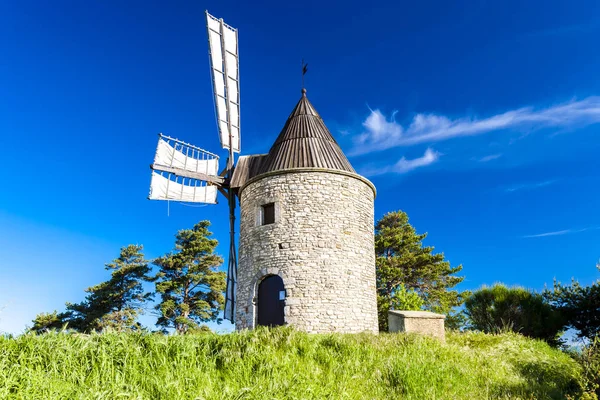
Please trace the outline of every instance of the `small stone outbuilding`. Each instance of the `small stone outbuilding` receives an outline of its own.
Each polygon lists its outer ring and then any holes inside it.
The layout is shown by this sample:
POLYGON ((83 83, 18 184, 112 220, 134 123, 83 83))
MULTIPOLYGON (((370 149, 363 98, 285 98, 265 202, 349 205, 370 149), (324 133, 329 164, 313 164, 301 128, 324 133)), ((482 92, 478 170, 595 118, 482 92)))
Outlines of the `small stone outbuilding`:
POLYGON ((444 325, 445 315, 424 311, 408 311, 388 310, 388 318, 389 332, 400 332, 415 333, 432 336, 444 342, 445 340, 445 329, 444 325))

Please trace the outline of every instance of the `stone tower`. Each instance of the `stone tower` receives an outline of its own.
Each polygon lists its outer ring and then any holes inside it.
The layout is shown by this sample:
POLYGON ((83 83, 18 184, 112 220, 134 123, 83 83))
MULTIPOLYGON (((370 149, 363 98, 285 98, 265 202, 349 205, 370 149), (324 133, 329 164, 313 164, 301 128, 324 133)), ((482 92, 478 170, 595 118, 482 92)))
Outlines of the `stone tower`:
POLYGON ((272 325, 289 324, 300 330, 311 332, 378 332, 375 283, 374 224, 374 200, 376 192, 373 184, 365 178, 357 174, 308 99, 303 88, 301 99, 293 110, 268 154, 240 157, 231 184, 238 192, 241 210, 235 321, 237 329, 251 329, 258 325, 272 325))

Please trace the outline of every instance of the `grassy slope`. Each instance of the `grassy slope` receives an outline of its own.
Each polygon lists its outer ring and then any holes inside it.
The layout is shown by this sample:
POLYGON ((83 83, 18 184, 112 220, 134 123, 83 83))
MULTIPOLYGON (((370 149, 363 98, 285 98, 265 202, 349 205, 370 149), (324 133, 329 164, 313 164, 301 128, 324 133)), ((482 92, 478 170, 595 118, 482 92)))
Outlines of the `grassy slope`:
POLYGON ((579 391, 580 368, 566 355, 549 347, 544 343, 509 334, 495 336, 475 333, 449 333, 446 346, 430 339, 399 334, 366 335, 309 335, 288 329, 276 329, 223 335, 171 336, 127 334, 80 335, 52 334, 41 336, 25 335, 13 339, 0 337, 0 399, 341 399, 476 399, 518 398, 529 399, 564 398, 565 394, 579 391))

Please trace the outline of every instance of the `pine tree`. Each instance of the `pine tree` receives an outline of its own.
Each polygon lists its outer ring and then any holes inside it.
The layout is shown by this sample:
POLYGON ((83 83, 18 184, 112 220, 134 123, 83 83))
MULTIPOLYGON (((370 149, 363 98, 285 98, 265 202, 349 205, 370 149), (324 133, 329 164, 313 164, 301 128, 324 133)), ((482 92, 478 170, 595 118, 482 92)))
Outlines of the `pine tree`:
POLYGON ((152 294, 144 291, 143 282, 151 279, 149 275, 151 269, 142 252, 144 246, 138 245, 129 245, 120 249, 120 256, 106 265, 105 269, 112 271, 110 280, 108 280, 85 290, 89 293, 84 302, 77 304, 67 304, 67 312, 71 312, 70 321, 72 327, 81 331, 102 330, 109 326, 116 331, 141 329, 136 322, 137 318, 146 302, 151 299, 152 294))
POLYGON ((191 229, 181 230, 176 234, 175 250, 152 262, 159 268, 156 278, 156 292, 160 294, 162 301, 155 307, 159 312, 157 325, 165 328, 174 328, 177 333, 181 334, 200 329, 200 322, 219 321, 218 316, 224 305, 224 295, 226 280, 225 273, 217 270, 223 262, 223 258, 213 253, 219 241, 209 238, 213 234, 208 231, 210 221, 201 221, 191 229))
POLYGON ((142 282, 151 280, 149 274, 151 269, 142 252, 144 246, 138 245, 129 245, 121 249, 119 257, 106 265, 106 269, 112 271, 110 280, 85 289, 88 294, 82 303, 66 303, 66 311, 61 313, 43 314, 38 315, 31 330, 38 332, 61 327, 66 324, 67 328, 80 332, 101 331, 109 327, 117 331, 141 329, 136 321, 146 302, 151 299, 152 294, 144 291, 142 282))
MULTIPOLYGON (((600 278, 588 286, 583 286, 577 281, 573 279, 570 285, 564 285, 557 281, 554 282, 553 290, 546 289, 543 293, 545 298, 556 310, 560 311, 567 326, 576 330, 579 338, 586 339, 590 341, 600 340, 600 278)), ((595 267, 600 271, 600 261, 595 267)))
POLYGON ((423 246, 422 242, 428 234, 417 234, 415 229, 409 223, 407 214, 402 211, 389 212, 376 223, 375 232, 375 241, 379 326, 381 331, 388 331, 388 310, 393 308, 400 309, 422 309, 449 315, 448 324, 453 328, 458 318, 450 312, 453 308, 461 305, 466 292, 461 293, 451 289, 464 280, 464 277, 452 276, 463 269, 461 265, 452 268, 449 262, 444 260, 444 254, 433 254, 434 247, 423 246), (415 300, 415 294, 419 297, 421 301, 415 300))
POLYGON ((33 326, 28 330, 30 331, 39 334, 45 333, 52 330, 59 330, 63 328, 66 324, 65 319, 68 317, 63 313, 58 313, 56 310, 51 313, 41 313, 37 315, 33 321, 33 326))

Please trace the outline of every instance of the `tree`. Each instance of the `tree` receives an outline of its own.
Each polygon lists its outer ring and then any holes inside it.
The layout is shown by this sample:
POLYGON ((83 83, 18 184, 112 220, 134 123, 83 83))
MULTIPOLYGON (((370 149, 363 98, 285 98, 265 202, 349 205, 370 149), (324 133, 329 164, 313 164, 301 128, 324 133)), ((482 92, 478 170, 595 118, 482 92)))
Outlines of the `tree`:
POLYGON ((66 303, 66 311, 62 313, 41 314, 36 317, 32 330, 39 332, 65 325, 70 329, 82 332, 101 331, 109 327, 117 331, 141 329, 136 321, 145 303, 153 296, 143 290, 143 282, 151 279, 149 275, 151 269, 142 252, 144 246, 138 245, 130 245, 121 248, 119 257, 105 265, 106 269, 112 271, 110 279, 97 285, 90 287, 85 290, 88 294, 82 303, 66 303))
POLYGON ((469 319, 471 328, 488 333, 498 333, 507 330, 513 331, 529 337, 541 339, 553 345, 557 345, 561 343, 559 339, 564 327, 564 322, 560 313, 553 309, 551 305, 547 303, 542 295, 520 287, 509 288, 502 284, 496 284, 491 287, 484 287, 474 292, 465 302, 466 313, 469 319))
MULTIPOLYGON (((600 279, 588 286, 581 286, 579 282, 573 279, 570 285, 562 285, 559 281, 554 281, 553 290, 545 290, 543 294, 553 307, 562 313, 568 326, 578 331, 578 336, 583 339, 593 340, 600 337, 600 279)), ((600 262, 596 266, 600 271, 600 262)))
POLYGON ((387 213, 375 225, 375 241, 379 326, 381 331, 388 331, 388 309, 395 308, 423 309, 444 314, 449 314, 448 324, 452 327, 456 317, 451 312, 453 308, 461 305, 465 294, 452 289, 465 278, 452 276, 463 269, 461 265, 452 268, 449 262, 444 260, 444 254, 433 254, 434 247, 423 246, 422 242, 428 234, 417 234, 415 229, 409 223, 407 214, 401 211, 387 213), (422 303, 415 301, 414 293, 418 296, 422 303))
POLYGON ((119 257, 106 265, 105 269, 112 271, 109 280, 86 289, 89 294, 83 303, 75 304, 67 304, 67 311, 71 314, 69 318, 72 327, 81 331, 102 330, 108 327, 118 331, 127 330, 137 330, 141 327, 135 322, 145 303, 152 298, 152 294, 144 291, 142 282, 151 280, 149 274, 152 269, 142 253, 143 245, 129 245, 121 249, 119 257))
POLYGON ((52 330, 57 330, 62 329, 66 325, 65 321, 66 317, 63 313, 59 314, 56 310, 51 313, 41 313, 37 315, 33 321, 33 325, 28 331, 33 332, 39 334, 45 333, 52 330))
POLYGON ((223 262, 223 258, 213 253, 219 241, 209 238, 213 234, 207 230, 211 223, 205 220, 198 223, 191 229, 181 230, 176 234, 175 250, 152 262, 159 268, 156 278, 156 292, 160 294, 162 301, 155 307, 159 312, 157 325, 166 328, 174 328, 177 333, 181 334, 199 329, 202 322, 214 321, 221 322, 218 318, 218 314, 223 309, 226 280, 225 272, 216 271, 223 262))

